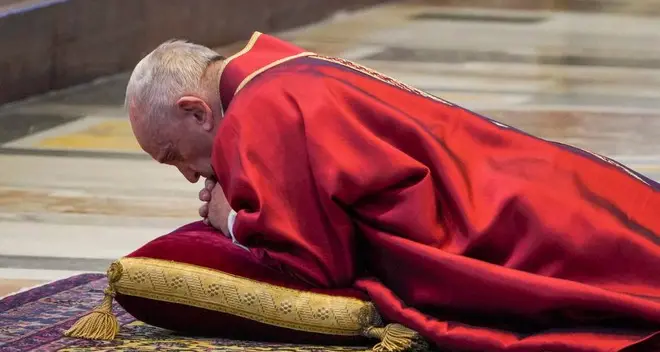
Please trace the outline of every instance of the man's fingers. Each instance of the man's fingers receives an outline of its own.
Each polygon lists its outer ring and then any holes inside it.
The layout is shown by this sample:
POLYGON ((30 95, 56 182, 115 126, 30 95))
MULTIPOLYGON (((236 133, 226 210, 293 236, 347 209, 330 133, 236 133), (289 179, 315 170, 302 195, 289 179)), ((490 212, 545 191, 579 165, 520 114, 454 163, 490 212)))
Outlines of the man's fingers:
POLYGON ((208 216, 209 207, 208 203, 204 203, 199 209, 199 215, 203 218, 207 218, 208 216))
POLYGON ((209 190, 210 191, 214 188, 217 182, 214 178, 207 178, 205 181, 205 189, 209 190))
POLYGON ((209 211, 209 206, 208 202, 210 202, 212 198, 212 192, 217 182, 214 178, 207 178, 205 181, 205 188, 199 192, 199 199, 205 203, 199 208, 199 215, 203 218, 203 222, 208 225, 210 225, 210 220, 208 219, 209 211))
POLYGON ((205 188, 199 192, 199 199, 204 202, 209 202, 211 199, 211 191, 205 188))

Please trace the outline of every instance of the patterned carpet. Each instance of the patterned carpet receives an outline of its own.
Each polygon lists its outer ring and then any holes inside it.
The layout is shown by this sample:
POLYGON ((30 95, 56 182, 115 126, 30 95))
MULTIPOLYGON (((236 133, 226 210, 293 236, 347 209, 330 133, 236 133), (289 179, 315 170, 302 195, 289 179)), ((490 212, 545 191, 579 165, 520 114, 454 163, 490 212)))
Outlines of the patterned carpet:
POLYGON ((168 331, 146 325, 137 321, 118 306, 114 310, 122 327, 119 335, 114 341, 93 341, 65 338, 61 334, 73 324, 76 320, 98 304, 103 294, 103 290, 106 286, 105 276, 98 274, 86 274, 73 277, 29 290, 0 300, 0 351, 7 352, 40 351, 46 352, 59 351, 276 351, 280 352, 369 351, 370 348, 287 345, 217 339, 204 339, 180 336, 168 331))

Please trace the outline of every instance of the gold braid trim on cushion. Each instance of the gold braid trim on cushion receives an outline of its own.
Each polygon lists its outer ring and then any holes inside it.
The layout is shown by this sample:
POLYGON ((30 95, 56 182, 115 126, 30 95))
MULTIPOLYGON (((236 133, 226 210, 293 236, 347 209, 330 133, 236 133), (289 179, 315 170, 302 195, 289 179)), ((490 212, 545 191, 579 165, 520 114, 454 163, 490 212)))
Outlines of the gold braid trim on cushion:
POLYGON ((363 336, 381 340, 372 348, 373 352, 400 352, 427 351, 428 345, 418 333, 399 324, 383 325, 382 319, 372 303, 354 298, 309 292, 281 287, 194 265, 148 258, 123 258, 111 264, 107 272, 109 285, 102 303, 99 307, 79 320, 66 332, 64 336, 89 339, 111 340, 115 338, 119 329, 116 317, 112 314, 112 301, 115 293, 202 308, 229 314, 275 326, 312 333, 351 336, 363 336))
POLYGON ((198 266, 148 258, 123 258, 119 262, 123 268, 123 275, 115 284, 116 291, 122 294, 197 307, 229 314, 275 326, 313 333, 336 335, 360 335, 363 329, 358 320, 359 312, 370 304, 367 302, 353 298, 327 295, 285 288, 198 266))

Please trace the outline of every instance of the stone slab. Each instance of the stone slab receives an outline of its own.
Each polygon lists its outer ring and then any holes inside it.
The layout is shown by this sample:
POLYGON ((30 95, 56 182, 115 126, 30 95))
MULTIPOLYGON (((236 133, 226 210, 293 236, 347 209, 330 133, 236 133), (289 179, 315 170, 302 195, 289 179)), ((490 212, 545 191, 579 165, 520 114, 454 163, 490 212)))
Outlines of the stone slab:
POLYGON ((582 12, 611 13, 640 16, 656 16, 660 15, 660 1, 656 0, 536 0, 532 1, 528 0, 409 0, 410 2, 428 5, 458 6, 465 7, 506 9, 529 10, 540 10, 563 11, 582 12))
POLYGON ((20 290, 21 289, 36 286, 45 283, 43 280, 26 280, 22 279, 16 280, 4 280, 0 279, 0 298, 20 290))
POLYGON ((160 43, 171 38, 184 38, 213 48, 248 38, 253 31, 272 32, 312 23, 331 15, 338 10, 351 9, 380 3, 387 0, 290 0, 284 1, 256 0, 62 0, 18 1, 3 0, 0 5, 0 104, 90 81, 94 79, 128 70, 143 56, 160 43))

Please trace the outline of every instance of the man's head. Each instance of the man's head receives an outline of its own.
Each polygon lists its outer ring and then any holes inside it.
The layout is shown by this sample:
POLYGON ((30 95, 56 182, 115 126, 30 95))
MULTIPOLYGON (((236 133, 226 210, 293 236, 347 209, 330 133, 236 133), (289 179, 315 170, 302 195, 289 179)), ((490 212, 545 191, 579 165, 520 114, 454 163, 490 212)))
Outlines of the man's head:
POLYGON ((126 102, 133 131, 140 146, 157 161, 177 167, 190 182, 196 182, 200 176, 207 177, 214 176, 211 164, 211 154, 213 142, 222 113, 222 108, 219 93, 219 73, 223 57, 207 47, 183 41, 169 41, 162 44, 140 61, 136 66, 129 80, 126 91, 126 102))

